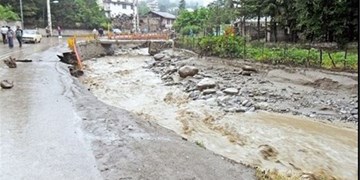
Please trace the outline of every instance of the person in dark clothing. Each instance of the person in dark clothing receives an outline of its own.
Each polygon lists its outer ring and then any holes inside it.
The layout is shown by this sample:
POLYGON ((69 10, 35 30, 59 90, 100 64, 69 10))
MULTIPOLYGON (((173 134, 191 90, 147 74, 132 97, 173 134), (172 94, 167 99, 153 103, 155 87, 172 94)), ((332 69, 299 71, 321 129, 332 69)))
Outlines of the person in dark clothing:
POLYGON ((23 30, 19 27, 21 26, 17 26, 17 28, 15 32, 16 37, 19 43, 19 47, 22 47, 22 42, 23 30))
POLYGON ((14 44, 13 45, 14 31, 10 28, 12 27, 8 27, 7 36, 9 47, 9 48, 13 48, 14 44))
POLYGON ((104 32, 105 31, 101 28, 99 28, 98 33, 99 31, 99 36, 102 37, 104 32))

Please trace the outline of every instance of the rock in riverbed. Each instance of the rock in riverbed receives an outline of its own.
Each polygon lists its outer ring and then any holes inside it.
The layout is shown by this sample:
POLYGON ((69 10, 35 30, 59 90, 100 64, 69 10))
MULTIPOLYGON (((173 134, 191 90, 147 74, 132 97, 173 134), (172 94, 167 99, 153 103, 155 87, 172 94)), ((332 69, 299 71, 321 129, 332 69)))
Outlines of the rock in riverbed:
POLYGON ((254 67, 246 65, 241 68, 245 71, 256 72, 258 71, 254 68, 254 67))
POLYGON ((238 94, 239 90, 238 92, 238 89, 234 88, 226 88, 223 92, 227 94, 232 95, 238 94))
POLYGON ((4 89, 9 89, 13 87, 14 85, 13 86, 13 81, 7 80, 3 80, 2 82, 1 80, 0 86, 4 89))
POLYGON ((199 71, 199 69, 193 66, 184 66, 180 68, 178 72, 180 76, 180 77, 185 78, 189 76, 193 76, 197 74, 199 71))
POLYGON ((206 78, 202 79, 197 85, 197 88, 200 90, 202 90, 210 88, 214 88, 216 86, 216 82, 212 79, 208 78, 206 78))
POLYGON ((165 57, 165 55, 163 54, 156 54, 153 56, 156 61, 160 61, 161 59, 165 57))

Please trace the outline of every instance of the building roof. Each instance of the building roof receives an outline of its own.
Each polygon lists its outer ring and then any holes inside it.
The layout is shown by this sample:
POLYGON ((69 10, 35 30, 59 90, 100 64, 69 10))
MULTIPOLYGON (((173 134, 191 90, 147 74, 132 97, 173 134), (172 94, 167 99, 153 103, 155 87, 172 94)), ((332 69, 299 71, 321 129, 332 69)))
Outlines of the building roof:
POLYGON ((176 16, 172 14, 165 12, 151 11, 151 13, 153 13, 164 18, 171 19, 176 19, 176 16))

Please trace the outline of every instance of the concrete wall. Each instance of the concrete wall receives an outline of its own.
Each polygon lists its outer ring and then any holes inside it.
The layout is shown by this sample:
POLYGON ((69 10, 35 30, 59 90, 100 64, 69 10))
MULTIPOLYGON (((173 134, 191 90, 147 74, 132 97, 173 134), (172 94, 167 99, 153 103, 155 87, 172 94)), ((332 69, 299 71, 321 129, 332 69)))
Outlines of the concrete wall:
POLYGON ((80 55, 81 60, 87 60, 93 58, 108 55, 112 55, 108 53, 110 52, 112 48, 111 45, 102 45, 100 42, 96 41, 91 41, 87 42, 81 42, 77 43, 77 48, 80 55))
POLYGON ((168 49, 173 47, 173 41, 155 40, 150 41, 146 40, 99 40, 94 41, 80 42, 77 43, 77 48, 80 55, 81 60, 86 60, 97 57, 109 55, 113 55, 116 49, 125 48, 144 47, 142 48, 149 47, 149 54, 153 55, 159 52, 164 49, 168 49))

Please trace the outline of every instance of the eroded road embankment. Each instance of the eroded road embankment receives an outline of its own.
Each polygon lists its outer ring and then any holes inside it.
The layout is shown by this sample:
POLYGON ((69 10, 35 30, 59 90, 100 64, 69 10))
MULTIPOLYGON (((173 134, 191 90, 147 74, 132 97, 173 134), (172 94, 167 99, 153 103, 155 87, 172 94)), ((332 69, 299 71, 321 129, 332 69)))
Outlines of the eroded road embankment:
MULTIPOLYGON (((6 79, 14 81, 14 87, 10 89, 0 89, 0 179, 76 179, 100 179, 102 178, 97 168, 89 143, 85 141, 81 128, 81 120, 77 115, 72 103, 73 97, 69 90, 72 88, 72 79, 68 74, 66 65, 59 62, 56 54, 65 50, 67 45, 57 39, 43 39, 41 44, 25 44, 22 49, 15 47, 13 52, 6 54, 18 59, 26 58, 34 61, 27 63, 17 63, 17 68, 10 69, 2 62, 0 62, 0 80, 6 79)), ((1 48, 2 52, 7 52, 6 46, 1 48)))
MULTIPOLYGON (((95 96, 105 103, 131 111, 150 124, 158 124, 171 130, 194 143, 233 160, 266 170, 271 170, 289 178, 309 177, 313 176, 325 178, 356 179, 358 167, 356 161, 358 149, 357 145, 357 116, 354 112, 357 108, 357 83, 353 74, 345 75, 330 74, 314 70, 296 69, 275 69, 262 65, 256 66, 258 72, 248 76, 241 73, 244 64, 228 64, 233 62, 220 62, 225 60, 198 59, 179 52, 165 51, 162 60, 156 61, 141 50, 117 52, 122 56, 97 58, 85 62, 86 68, 85 76, 81 80, 95 96), (197 75, 183 79, 179 77, 178 70, 185 65, 196 66, 200 70, 197 75), (211 79, 215 84, 212 88, 200 91, 197 87, 203 79, 211 79), (341 118, 350 122, 340 121, 341 118)), ((103 123, 114 125, 119 124, 113 121, 104 119, 103 123)))
POLYGON ((26 58, 34 60, 29 63, 18 63, 18 68, 10 69, 3 64, 0 65, 0 71, 1 79, 8 79, 14 81, 13 89, 0 89, 0 141, 0 179, 82 179, 86 180, 97 179, 225 179, 255 179, 255 170, 222 157, 184 140, 173 132, 161 127, 156 124, 140 120, 131 113, 102 103, 69 74, 67 65, 60 63, 55 54, 68 50, 62 41, 61 45, 41 42, 45 44, 33 45, 38 49, 49 49, 41 53, 32 53, 31 48, 24 48, 8 54, 18 59, 26 58), (56 46, 50 49, 49 44, 56 46))

